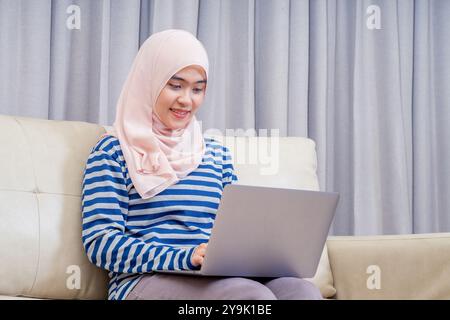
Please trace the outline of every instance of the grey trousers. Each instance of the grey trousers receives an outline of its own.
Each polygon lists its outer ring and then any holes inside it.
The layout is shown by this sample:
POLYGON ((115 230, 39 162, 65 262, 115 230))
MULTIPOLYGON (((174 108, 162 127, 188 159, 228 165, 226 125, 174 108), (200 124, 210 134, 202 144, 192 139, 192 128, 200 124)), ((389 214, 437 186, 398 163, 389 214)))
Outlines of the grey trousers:
POLYGON ((252 278, 230 277, 209 277, 155 273, 144 276, 127 296, 126 300, 235 300, 318 300, 322 299, 319 289, 315 285, 308 281, 303 279, 291 277, 271 278, 252 278))

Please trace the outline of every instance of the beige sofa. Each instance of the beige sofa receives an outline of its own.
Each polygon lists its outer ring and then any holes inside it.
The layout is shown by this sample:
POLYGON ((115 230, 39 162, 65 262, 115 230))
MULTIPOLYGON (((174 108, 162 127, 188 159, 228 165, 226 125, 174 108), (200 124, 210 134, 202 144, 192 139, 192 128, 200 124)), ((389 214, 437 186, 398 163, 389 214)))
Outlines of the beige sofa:
MULTIPOLYGON (((85 163, 91 149, 105 129, 99 125, 82 122, 56 121, 20 117, 0 116, 0 159, 3 169, 0 174, 0 299, 38 298, 79 299, 106 299, 108 274, 91 264, 85 256, 81 241, 81 184, 85 163)), ((320 262, 316 276, 311 280, 319 286, 324 297, 336 299, 450 299, 450 233, 431 234, 358 237, 329 237, 320 262)), ((264 138, 244 138, 223 139, 234 153, 236 171, 241 183, 248 184, 279 186, 317 190, 319 186, 316 171, 317 162, 314 141, 304 138, 281 138, 277 141, 264 138), (263 152, 270 145, 271 157, 260 157, 255 164, 243 161, 243 156, 250 145, 263 152)))

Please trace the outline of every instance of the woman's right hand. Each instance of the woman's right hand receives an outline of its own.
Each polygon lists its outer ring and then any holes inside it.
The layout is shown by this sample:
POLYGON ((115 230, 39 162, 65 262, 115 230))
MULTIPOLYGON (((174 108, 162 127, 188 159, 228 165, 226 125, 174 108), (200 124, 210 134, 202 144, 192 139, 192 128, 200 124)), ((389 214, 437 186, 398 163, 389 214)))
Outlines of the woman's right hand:
POLYGON ((197 267, 201 265, 202 265, 206 251, 207 245, 207 243, 203 243, 201 244, 195 248, 194 252, 192 255, 191 260, 191 264, 197 267))

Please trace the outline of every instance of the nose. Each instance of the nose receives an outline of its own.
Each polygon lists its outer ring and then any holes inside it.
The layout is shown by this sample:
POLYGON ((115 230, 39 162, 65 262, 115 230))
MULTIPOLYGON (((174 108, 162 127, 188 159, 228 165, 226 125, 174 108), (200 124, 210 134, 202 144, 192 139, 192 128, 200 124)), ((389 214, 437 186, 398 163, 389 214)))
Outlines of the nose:
POLYGON ((184 106, 191 106, 192 104, 192 99, 189 90, 184 90, 180 95, 177 100, 178 102, 179 103, 184 106))

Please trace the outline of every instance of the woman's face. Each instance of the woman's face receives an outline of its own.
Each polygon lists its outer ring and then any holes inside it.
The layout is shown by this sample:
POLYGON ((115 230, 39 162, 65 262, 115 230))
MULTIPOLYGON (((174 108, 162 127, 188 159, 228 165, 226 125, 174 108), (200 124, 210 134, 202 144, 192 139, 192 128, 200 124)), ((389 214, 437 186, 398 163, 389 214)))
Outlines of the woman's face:
POLYGON ((203 101, 205 96, 206 82, 206 75, 203 69, 199 66, 188 66, 173 75, 171 79, 166 84, 162 90, 156 102, 154 110, 157 114, 164 125, 173 130, 184 128, 191 119, 203 101))

